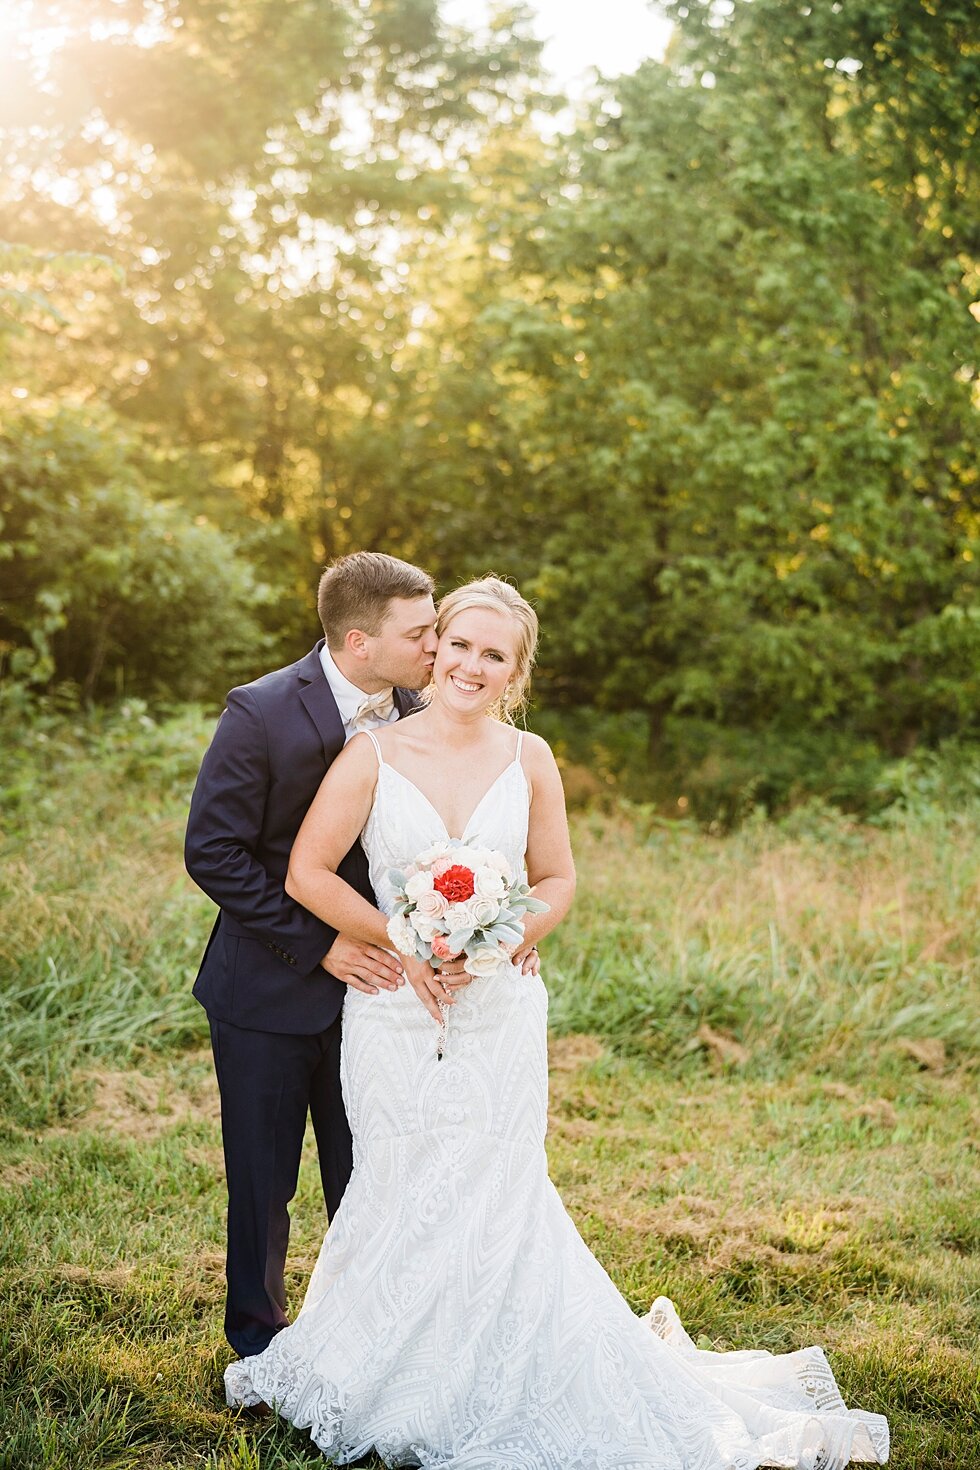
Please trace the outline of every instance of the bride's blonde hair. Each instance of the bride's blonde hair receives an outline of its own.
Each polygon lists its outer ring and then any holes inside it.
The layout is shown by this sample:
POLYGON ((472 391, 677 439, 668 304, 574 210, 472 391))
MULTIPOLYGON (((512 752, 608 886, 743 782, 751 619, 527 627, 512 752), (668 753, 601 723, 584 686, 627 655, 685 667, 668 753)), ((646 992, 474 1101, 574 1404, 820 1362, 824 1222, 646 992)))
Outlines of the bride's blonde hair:
POLYGON ((509 614, 517 625, 518 635, 515 653, 516 667, 501 699, 488 709, 488 714, 512 724, 515 716, 526 703, 538 638, 538 618, 533 608, 512 585, 493 575, 489 575, 464 584, 447 594, 439 603, 436 626, 437 635, 441 637, 451 621, 459 613, 474 608, 484 608, 509 614))

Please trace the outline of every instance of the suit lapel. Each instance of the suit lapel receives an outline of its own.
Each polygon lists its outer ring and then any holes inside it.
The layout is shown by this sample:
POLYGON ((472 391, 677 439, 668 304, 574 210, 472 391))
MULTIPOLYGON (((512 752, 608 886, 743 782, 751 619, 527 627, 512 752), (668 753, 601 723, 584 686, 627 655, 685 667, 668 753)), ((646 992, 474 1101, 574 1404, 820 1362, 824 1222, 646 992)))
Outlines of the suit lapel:
MULTIPOLYGON (((313 721, 321 738, 326 764, 330 765, 345 746, 345 728, 320 660, 321 641, 297 665, 300 698, 313 721)), ((422 708, 415 691, 396 687, 393 691, 394 700, 400 719, 422 708)))
POLYGON ((398 710, 400 719, 409 714, 417 712, 421 707, 416 691, 396 687, 393 691, 394 702, 398 710))
POLYGON ((311 652, 298 662, 297 671, 300 682, 299 695, 320 736, 326 763, 328 767, 345 746, 345 731, 335 699, 325 676, 319 655, 322 639, 311 652))

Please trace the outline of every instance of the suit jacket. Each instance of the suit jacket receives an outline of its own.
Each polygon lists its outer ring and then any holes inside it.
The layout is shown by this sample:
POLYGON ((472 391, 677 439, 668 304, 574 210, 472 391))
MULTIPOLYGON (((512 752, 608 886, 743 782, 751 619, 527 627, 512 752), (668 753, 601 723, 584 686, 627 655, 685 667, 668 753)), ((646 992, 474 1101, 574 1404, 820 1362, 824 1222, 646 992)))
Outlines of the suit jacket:
MULTIPOLYGON (((199 773, 191 804, 185 843, 186 870, 220 909, 205 951, 193 991, 210 1016, 246 1029, 312 1035, 327 1028, 339 1014, 346 986, 319 967, 337 932, 291 899, 283 888, 293 841, 325 773, 344 746, 344 726, 319 660, 322 639, 305 658, 231 691, 199 773)), ((361 894, 374 904, 366 857, 358 841, 344 858, 337 872, 361 894)), ((394 691, 399 714, 408 713, 414 703, 411 693, 394 691)))

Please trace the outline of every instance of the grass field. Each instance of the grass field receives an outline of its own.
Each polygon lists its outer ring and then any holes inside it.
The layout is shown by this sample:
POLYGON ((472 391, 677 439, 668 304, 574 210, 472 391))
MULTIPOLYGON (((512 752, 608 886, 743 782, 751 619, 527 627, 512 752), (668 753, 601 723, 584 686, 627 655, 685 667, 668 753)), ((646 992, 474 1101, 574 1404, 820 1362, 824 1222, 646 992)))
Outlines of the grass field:
MULTIPOLYGON (((966 1470, 980 1464, 980 1105, 978 1090, 978 802, 947 811, 924 801, 861 828, 816 807, 717 838, 637 810, 574 818, 581 891, 573 917, 545 949, 546 976, 553 1005, 551 1172, 581 1230, 637 1311, 661 1292, 673 1297, 693 1335, 707 1344, 784 1349, 821 1341, 851 1402, 889 1415, 898 1470, 966 1470)), ((183 812, 210 723, 191 710, 157 723, 137 708, 102 722, 56 719, 5 732, 0 780, 3 801, 0 907, 0 1252, 0 1470, 184 1467, 277 1470, 320 1462, 294 1430, 232 1418, 222 1405, 223 1189, 217 1110, 203 1015, 188 994, 211 911, 180 870, 183 812)), ((298 1303, 324 1224, 309 1149, 295 1206, 290 1288, 298 1303)))

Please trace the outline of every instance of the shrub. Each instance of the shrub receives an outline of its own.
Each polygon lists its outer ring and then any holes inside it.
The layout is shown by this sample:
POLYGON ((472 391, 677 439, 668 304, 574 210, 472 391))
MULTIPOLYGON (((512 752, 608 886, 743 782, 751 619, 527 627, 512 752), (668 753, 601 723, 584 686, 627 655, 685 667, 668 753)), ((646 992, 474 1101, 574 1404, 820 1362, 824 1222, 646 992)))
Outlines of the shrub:
POLYGON ((77 685, 86 700, 119 691, 188 699, 225 690, 249 653, 254 657, 264 642, 254 611, 266 594, 227 534, 176 506, 153 498, 143 473, 147 451, 125 437, 111 418, 65 408, 51 415, 25 415, 0 434, 0 527, 3 531, 4 590, 0 607, 0 639, 6 646, 10 674, 34 687, 49 688, 63 680, 77 685))

